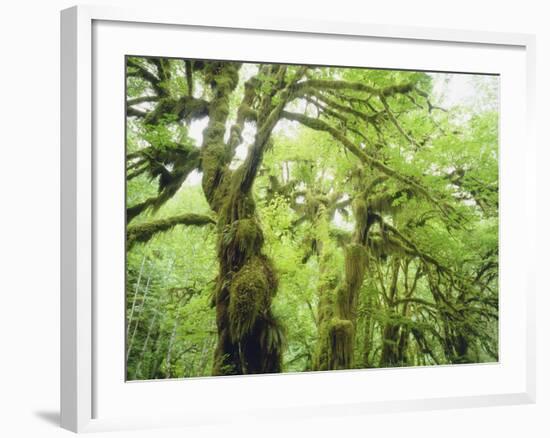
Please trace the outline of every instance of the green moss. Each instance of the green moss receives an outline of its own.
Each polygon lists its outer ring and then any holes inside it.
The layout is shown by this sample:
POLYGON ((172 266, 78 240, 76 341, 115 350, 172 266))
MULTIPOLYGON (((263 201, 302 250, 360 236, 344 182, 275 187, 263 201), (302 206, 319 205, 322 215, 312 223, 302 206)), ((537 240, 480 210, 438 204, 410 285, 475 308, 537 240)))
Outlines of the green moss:
POLYGON ((131 248, 137 243, 143 243, 149 241, 155 234, 165 232, 170 230, 177 225, 181 225, 202 226, 216 223, 215 219, 207 215, 201 215, 192 213, 188 213, 164 219, 161 219, 147 223, 127 227, 127 249, 131 248))
POLYGON ((351 244, 346 247, 345 260, 346 283, 352 289, 358 289, 362 284, 368 261, 368 258, 366 250, 362 245, 356 244, 351 244))
POLYGON ((242 167, 230 174, 230 181, 226 188, 225 195, 221 202, 220 215, 224 224, 230 224, 235 221, 244 218, 248 218, 255 217, 256 206, 252 194, 248 193, 243 193, 240 189, 240 184, 242 180, 242 167))
POLYGON ((208 200, 212 203, 212 197, 219 185, 223 175, 222 170, 228 159, 228 154, 224 144, 222 143, 214 143, 203 149, 201 159, 201 167, 203 171, 203 176, 202 185, 208 200))
MULTIPOLYGON (((210 145, 213 143, 217 143, 224 146, 220 139, 224 135, 225 131, 225 125, 223 121, 226 118, 222 116, 215 118, 216 114, 212 114, 212 121, 204 131, 203 134, 204 136, 203 141, 206 145, 210 145)), ((224 103, 220 103, 217 107, 214 107, 215 111, 220 111, 219 107, 224 103)))
POLYGON ((238 269, 251 258, 260 255, 264 240, 263 233, 260 226, 256 220, 252 219, 243 219, 235 221, 229 225, 227 225, 223 228, 219 242, 219 256, 230 271, 238 269))
POLYGON ((265 320, 263 329, 260 334, 259 339, 259 343, 262 349, 267 352, 273 354, 281 355, 281 354, 286 342, 286 333, 283 325, 276 317, 272 316, 271 318, 265 320))
POLYGON ((353 338, 354 328, 352 322, 348 320, 333 318, 330 323, 329 332, 328 330, 330 348, 329 351, 329 355, 330 369, 345 369, 350 368, 352 362, 353 348, 353 338))
POLYGON ((367 216, 367 206, 366 202, 362 199, 359 198, 354 201, 353 208, 354 213, 356 221, 360 223, 366 222, 367 216))
POLYGON ((259 314, 268 312, 271 304, 271 300, 276 290, 276 281, 273 271, 265 257, 253 257, 233 276, 229 290, 229 304, 228 308, 229 326, 231 337, 234 342, 241 340, 249 333, 250 333, 259 314))
POLYGON ((384 193, 377 196, 373 196, 369 198, 369 205, 372 210, 381 213, 389 213, 395 211, 392 205, 392 198, 384 193))
POLYGON ((325 271, 321 276, 319 282, 319 300, 317 314, 319 325, 318 339, 315 353, 313 359, 313 369, 320 370, 330 370, 329 356, 330 344, 329 333, 330 323, 334 316, 335 306, 335 293, 337 286, 341 279, 337 271, 333 270, 331 265, 326 263, 332 259, 329 256, 323 265, 325 271))
POLYGON ((353 207, 354 215, 356 221, 354 235, 354 241, 358 242, 365 243, 367 237, 368 229, 368 219, 369 209, 367 205, 363 199, 359 198, 360 199, 355 200, 353 207))
POLYGON ((264 240, 263 232, 255 219, 243 219, 233 223, 235 239, 235 241, 240 251, 249 254, 258 254, 263 244, 264 240))
POLYGON ((205 78, 215 90, 222 94, 232 90, 237 86, 239 78, 239 73, 240 63, 211 62, 205 63, 205 78))
POLYGON ((243 338, 246 334, 250 332, 257 317, 260 311, 261 302, 265 299, 266 291, 268 287, 267 281, 261 270, 256 266, 245 266, 235 277, 232 282, 230 288, 229 318, 231 338, 236 342, 243 338))

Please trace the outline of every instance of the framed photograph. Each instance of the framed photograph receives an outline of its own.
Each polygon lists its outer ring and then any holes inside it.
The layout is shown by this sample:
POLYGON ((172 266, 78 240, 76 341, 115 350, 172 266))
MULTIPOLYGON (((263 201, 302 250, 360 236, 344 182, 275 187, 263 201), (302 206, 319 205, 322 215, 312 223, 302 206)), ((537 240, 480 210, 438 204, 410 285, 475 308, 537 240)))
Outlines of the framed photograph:
POLYGON ((61 426, 77 432, 226 422, 238 418, 291 418, 534 402, 534 238, 535 148, 532 136, 534 37, 527 35, 258 18, 227 22, 223 17, 190 15, 182 11, 128 10, 86 6, 67 9, 61 13, 62 155, 61 426))

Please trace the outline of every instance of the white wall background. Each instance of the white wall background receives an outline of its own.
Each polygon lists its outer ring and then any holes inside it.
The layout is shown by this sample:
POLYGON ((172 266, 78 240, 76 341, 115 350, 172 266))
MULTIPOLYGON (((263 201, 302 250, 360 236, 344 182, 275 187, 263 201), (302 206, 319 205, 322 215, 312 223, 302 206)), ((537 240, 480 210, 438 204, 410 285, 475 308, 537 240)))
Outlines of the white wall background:
MULTIPOLYGON (((54 437, 71 435, 58 428, 59 380, 59 25, 59 10, 73 5, 73 1, 57 0, 4 1, 0 15, 0 85, 0 281, 0 437, 54 437)), ((548 205, 550 180, 547 170, 550 158, 550 144, 547 126, 550 119, 550 29, 544 1, 528 0, 517 2, 466 0, 447 2, 440 0, 351 0, 299 2, 295 0, 248 1, 244 0, 176 1, 175 0, 95 1, 99 4, 193 8, 219 9, 229 17, 245 13, 263 15, 293 16, 301 18, 366 22, 531 33, 537 34, 537 106, 539 207, 538 252, 538 400, 537 405, 377 415, 363 417, 333 418, 254 425, 234 424, 222 430, 212 427, 193 429, 109 433, 109 437, 141 436, 146 437, 190 436, 241 437, 309 436, 324 437, 346 436, 469 437, 550 437, 549 321, 550 291, 542 277, 548 270, 550 238, 548 205)))

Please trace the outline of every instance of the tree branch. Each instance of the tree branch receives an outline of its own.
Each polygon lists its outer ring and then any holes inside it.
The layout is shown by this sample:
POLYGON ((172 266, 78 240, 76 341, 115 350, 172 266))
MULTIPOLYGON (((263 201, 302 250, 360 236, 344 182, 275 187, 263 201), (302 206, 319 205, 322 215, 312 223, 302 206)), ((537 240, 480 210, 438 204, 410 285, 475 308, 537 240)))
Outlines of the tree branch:
POLYGON ((137 69, 135 72, 128 72, 127 75, 129 77, 139 77, 150 83, 153 88, 158 95, 161 96, 165 94, 165 90, 160 86, 160 78, 159 78, 145 67, 134 59, 128 58, 127 62, 127 66, 137 69))
POLYGON ((128 107, 126 113, 127 117, 138 117, 143 118, 147 117, 148 113, 144 111, 140 110, 137 109, 132 107, 128 107))
POLYGON ((137 97, 132 99, 128 99, 127 101, 127 105, 130 106, 146 102, 151 102, 158 101, 160 98, 157 96, 149 96, 145 96, 137 97))
POLYGON ((148 223, 127 227, 127 248, 128 250, 133 247, 136 243, 144 243, 150 240, 155 234, 168 231, 177 225, 196 226, 202 226, 212 224, 216 224, 216 220, 210 216, 188 213, 148 223))
POLYGON ((301 114, 283 111, 281 116, 287 119, 296 121, 315 130, 328 132, 331 136, 337 140, 362 162, 401 182, 407 184, 415 189, 438 208, 447 216, 445 206, 431 195, 427 189, 410 177, 405 176, 400 174, 382 162, 374 158, 361 149, 336 129, 328 124, 318 119, 313 119, 301 114))
POLYGON ((307 88, 338 90, 347 90, 363 92, 373 95, 388 97, 397 94, 401 94, 408 93, 416 89, 415 88, 414 84, 410 83, 399 84, 381 89, 374 88, 363 83, 337 80, 326 80, 310 79, 298 84, 295 91, 301 91, 309 89, 307 88))

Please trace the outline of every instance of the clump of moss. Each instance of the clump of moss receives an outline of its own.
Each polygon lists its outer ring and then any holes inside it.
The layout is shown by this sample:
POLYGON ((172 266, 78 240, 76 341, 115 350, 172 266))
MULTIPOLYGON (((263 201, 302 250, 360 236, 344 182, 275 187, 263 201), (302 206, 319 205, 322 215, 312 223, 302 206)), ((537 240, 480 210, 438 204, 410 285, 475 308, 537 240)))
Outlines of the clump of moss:
POLYGON ((272 315, 270 318, 264 318, 262 329, 259 336, 259 343, 263 350, 271 354, 273 353, 278 354, 282 353, 285 343, 286 335, 284 327, 280 322, 279 319, 272 315))
POLYGON ((251 254, 257 254, 260 250, 263 244, 264 238, 262 230, 256 220, 252 218, 253 219, 243 219, 236 221, 233 225, 235 228, 235 241, 240 251, 251 254))
POLYGON ((319 293, 320 295, 318 307, 318 318, 320 322, 325 321, 329 321, 332 316, 334 312, 334 291, 338 284, 338 277, 325 274, 320 279, 320 284, 319 293))
POLYGON ((325 264, 325 270, 322 274, 319 280, 319 299, 317 315, 319 326, 318 339, 315 353, 313 357, 313 369, 320 370, 330 370, 329 357, 330 344, 329 341, 329 327, 335 313, 335 292, 341 279, 338 271, 330 269, 331 264, 325 264))
POLYGON ((235 221, 229 225, 225 226, 221 234, 219 245, 219 256, 230 270, 238 269, 251 258, 260 255, 261 250, 264 240, 263 233, 259 224, 253 217, 249 219, 243 219, 235 221))
POLYGON ((354 329, 351 321, 337 318, 333 318, 330 323, 328 332, 330 349, 329 350, 329 355, 330 369, 346 369, 351 367, 353 351, 353 337, 354 329))
POLYGON ((257 318, 260 314, 268 312, 273 295, 276 289, 276 280, 273 271, 265 258, 257 256, 252 258, 234 275, 229 288, 229 304, 228 308, 229 326, 230 334, 233 342, 237 342, 245 337, 253 328, 257 318))
POLYGON ((347 285, 352 289, 358 289, 362 284, 368 261, 368 255, 364 246, 357 244, 351 244, 346 247, 345 260, 345 276, 347 285))
MULTIPOLYGON (((203 140, 207 145, 214 142, 218 145, 225 147, 225 145, 220 141, 220 137, 223 137, 225 133, 226 127, 223 121, 225 118, 220 116, 220 121, 213 119, 212 121, 204 131, 204 138, 203 140)), ((216 110, 221 113, 225 113, 225 107, 224 109, 225 102, 220 102, 216 110)))
POLYGON ((240 63, 209 62, 205 64, 204 70, 206 82, 209 82, 212 87, 218 90, 220 94, 223 94, 234 89, 238 85, 240 63))
POLYGON ((353 211, 357 222, 362 222, 366 221, 367 213, 367 205, 366 203, 363 199, 359 198, 354 201, 353 206, 353 211))
POLYGON ((319 337, 317 343, 317 348, 315 354, 313 358, 313 364, 312 369, 320 371, 325 371, 329 370, 329 351, 328 336, 328 332, 326 328, 323 331, 322 327, 319 332, 319 337))
POLYGON ((355 227, 354 236, 354 240, 357 242, 365 243, 367 236, 369 225, 369 209, 366 203, 363 199, 359 198, 354 201, 353 206, 353 210, 356 223, 355 227))
POLYGON ((239 363, 242 369, 246 373, 254 374, 261 373, 274 373, 282 371, 282 354, 285 343, 285 331, 283 326, 275 316, 269 310, 265 313, 261 313, 258 317, 251 332, 243 339, 238 342, 238 349, 240 357, 239 363))

